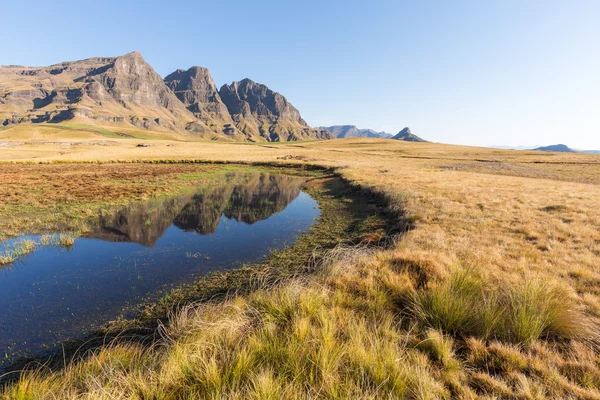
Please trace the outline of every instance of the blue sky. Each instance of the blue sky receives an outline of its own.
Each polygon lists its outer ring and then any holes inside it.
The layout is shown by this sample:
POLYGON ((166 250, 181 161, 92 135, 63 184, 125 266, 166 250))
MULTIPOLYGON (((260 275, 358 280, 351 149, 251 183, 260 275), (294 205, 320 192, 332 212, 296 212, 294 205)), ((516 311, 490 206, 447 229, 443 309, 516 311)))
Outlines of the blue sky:
POLYGON ((33 0, 25 3, 13 1, 3 5, 0 64, 42 65, 97 56, 120 55, 137 49, 163 77, 176 69, 198 65, 208 67, 218 85, 248 77, 286 95, 311 125, 355 124, 360 127, 395 132, 408 125, 414 133, 433 141, 477 145, 523 145, 565 143, 573 147, 600 149, 600 0, 382 1, 323 0, 285 1, 258 0, 250 1, 97 1, 67 0, 56 2, 33 0))

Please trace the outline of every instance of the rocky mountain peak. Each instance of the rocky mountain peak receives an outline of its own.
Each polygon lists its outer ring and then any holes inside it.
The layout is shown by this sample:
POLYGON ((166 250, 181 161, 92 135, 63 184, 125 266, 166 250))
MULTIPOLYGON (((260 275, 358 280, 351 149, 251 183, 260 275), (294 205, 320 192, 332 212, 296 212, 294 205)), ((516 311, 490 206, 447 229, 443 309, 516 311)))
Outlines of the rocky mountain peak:
POLYGON ((248 110, 253 115, 257 117, 271 120, 281 118, 293 121, 305 126, 307 126, 301 117, 299 111, 280 94, 271 90, 266 86, 246 78, 239 82, 234 82, 229 85, 223 85, 219 92, 223 100, 232 114, 248 114, 248 110))
MULTIPOLYGON (((174 92, 177 97, 186 107, 190 111, 201 121, 211 129, 220 133, 224 133, 230 136, 239 134, 239 131, 235 128, 227 107, 222 101, 213 79, 208 69, 202 67, 194 66, 186 70, 180 69, 165 77, 164 82, 174 92)), ((196 131, 198 127, 194 125, 192 129, 196 131)))
MULTIPOLYGON (((172 92, 165 86, 162 77, 147 63, 139 52, 133 52, 116 58, 113 64, 108 66, 100 73, 87 76, 83 80, 89 84, 85 88, 87 94, 96 101, 107 101, 109 96, 127 109, 127 104, 132 104, 138 106, 164 107, 171 113, 180 114, 173 118, 163 115, 162 118, 173 119, 185 115, 187 111, 172 92)), ((159 114, 165 114, 163 109, 159 114)))
POLYGON ((195 66, 187 70, 179 69, 165 77, 164 81, 176 94, 181 101, 188 106, 197 103, 204 103, 214 101, 221 101, 215 84, 207 68, 195 66))
POLYGON ((151 76, 155 73, 157 75, 149 64, 147 64, 140 52, 133 52, 117 57, 114 61, 114 69, 120 73, 133 74, 144 76, 151 76))
POLYGON ((401 130, 398 134, 391 138, 393 139, 405 141, 416 142, 428 142, 418 136, 411 133, 410 128, 406 127, 405 128, 401 130))

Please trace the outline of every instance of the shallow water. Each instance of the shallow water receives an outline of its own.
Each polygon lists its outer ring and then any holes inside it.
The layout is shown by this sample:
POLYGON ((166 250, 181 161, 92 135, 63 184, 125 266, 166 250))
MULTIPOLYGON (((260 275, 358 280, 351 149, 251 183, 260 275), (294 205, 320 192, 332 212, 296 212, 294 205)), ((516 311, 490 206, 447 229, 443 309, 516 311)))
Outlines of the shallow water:
MULTIPOLYGON (((190 283, 197 277, 212 271, 236 268, 246 263, 259 261, 271 252, 292 244, 300 234, 308 230, 320 213, 316 201, 299 189, 304 179, 277 174, 237 174, 228 175, 221 181, 177 197, 134 204, 119 210, 106 210, 92 222, 91 232, 76 240, 72 248, 38 245, 32 253, 0 270, 0 358, 5 355, 9 358, 29 352, 35 353, 64 340, 76 338, 119 316, 132 317, 142 303, 157 299, 170 289, 190 283)), ((42 240, 40 235, 26 235, 0 244, 0 249, 24 239, 42 240)))

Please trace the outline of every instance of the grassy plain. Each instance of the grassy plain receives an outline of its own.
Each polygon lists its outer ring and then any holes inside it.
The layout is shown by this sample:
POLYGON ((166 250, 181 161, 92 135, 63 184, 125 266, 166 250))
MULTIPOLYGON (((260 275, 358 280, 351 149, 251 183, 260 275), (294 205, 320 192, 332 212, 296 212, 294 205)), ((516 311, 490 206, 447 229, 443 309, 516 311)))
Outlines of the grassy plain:
POLYGON ((386 250, 345 246, 332 251, 315 276, 303 277, 219 302, 192 305, 172 316, 171 324, 162 331, 162 339, 152 348, 121 344, 109 345, 84 360, 73 362, 59 371, 27 373, 2 392, 5 398, 408 398, 587 398, 600 398, 600 359, 598 330, 600 304, 600 156, 512 151, 370 139, 349 139, 324 142, 243 145, 203 142, 149 141, 154 147, 138 148, 132 139, 114 139, 110 149, 85 143, 65 149, 49 144, 31 143, 1 149, 2 168, 27 168, 23 163, 86 163, 85 168, 118 168, 128 162, 141 171, 151 171, 155 163, 207 161, 316 165, 334 168, 345 180, 384 197, 390 207, 415 225, 386 250))

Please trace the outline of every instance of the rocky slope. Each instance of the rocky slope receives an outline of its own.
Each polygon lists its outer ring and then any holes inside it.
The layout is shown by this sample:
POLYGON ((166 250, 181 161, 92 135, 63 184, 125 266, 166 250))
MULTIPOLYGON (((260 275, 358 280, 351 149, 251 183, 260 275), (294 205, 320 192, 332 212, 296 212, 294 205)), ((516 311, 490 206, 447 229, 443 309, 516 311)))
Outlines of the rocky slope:
POLYGON ((427 142, 427 141, 411 133, 410 128, 406 127, 405 128, 401 130, 398 134, 392 137, 392 139, 405 141, 416 142, 427 142))
POLYGON ((145 61, 140 53, 134 52, 118 57, 95 58, 57 64, 47 67, 33 67, 11 66, 0 67, 0 126, 8 127, 24 123, 58 123, 66 121, 105 126, 137 127, 155 132, 174 132, 181 135, 215 139, 261 141, 281 141, 307 139, 331 139, 330 133, 310 128, 301 117, 299 112, 282 95, 248 79, 225 86, 219 92, 207 68, 197 67, 175 71, 164 79, 145 61), (221 99, 225 93, 227 101, 221 99))
POLYGON ((309 139, 330 139, 334 137, 327 131, 311 128, 301 117, 299 111, 280 94, 271 90, 265 85, 257 83, 249 79, 244 80, 227 85, 223 85, 219 91, 221 98, 227 107, 238 129, 243 132, 251 140, 282 141, 309 139))
POLYGON ((322 127, 317 128, 319 129, 326 130, 333 134, 337 138, 358 137, 381 138, 390 138, 394 135, 389 133, 383 132, 378 132, 372 129, 360 129, 353 125, 334 125, 336 126, 322 127))

